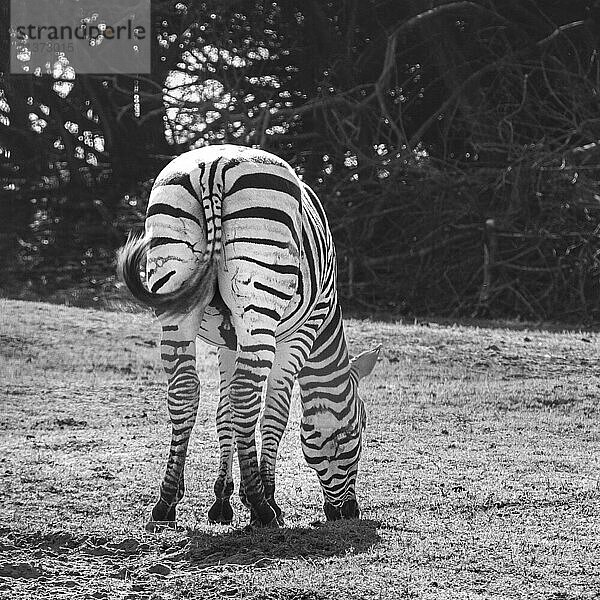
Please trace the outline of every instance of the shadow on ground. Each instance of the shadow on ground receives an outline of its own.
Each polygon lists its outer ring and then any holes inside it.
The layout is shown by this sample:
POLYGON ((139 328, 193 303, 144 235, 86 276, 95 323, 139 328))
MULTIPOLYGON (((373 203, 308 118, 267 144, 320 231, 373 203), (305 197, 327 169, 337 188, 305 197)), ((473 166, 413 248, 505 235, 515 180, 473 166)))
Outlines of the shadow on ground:
POLYGON ((188 530, 152 535, 144 534, 143 539, 129 538, 119 539, 72 533, 63 531, 39 533, 19 533, 6 528, 0 528, 0 578, 14 578, 35 579, 47 577, 63 571, 65 566, 74 561, 92 562, 103 567, 113 577, 126 578, 141 568, 149 573, 168 574, 172 569, 183 570, 216 565, 254 565, 274 561, 299 558, 323 558, 358 554, 367 551, 381 540, 377 532, 379 522, 371 520, 353 520, 320 524, 314 527, 300 527, 250 531, 226 529, 211 531, 188 530), (38 564, 41 558, 44 563, 43 567, 38 564))
POLYGON ((257 530, 249 532, 237 530, 218 533, 194 532, 190 533, 190 542, 185 552, 192 563, 202 565, 225 564, 250 564, 270 559, 282 559, 328 557, 366 552, 381 540, 376 529, 381 525, 375 520, 352 520, 320 524, 316 527, 299 527, 270 530, 257 530))

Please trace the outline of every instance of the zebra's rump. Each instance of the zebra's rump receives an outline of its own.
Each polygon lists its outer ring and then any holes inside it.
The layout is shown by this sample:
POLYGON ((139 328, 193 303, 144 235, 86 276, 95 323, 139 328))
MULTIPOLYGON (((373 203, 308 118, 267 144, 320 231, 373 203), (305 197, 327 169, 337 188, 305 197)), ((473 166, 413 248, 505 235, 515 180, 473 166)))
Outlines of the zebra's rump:
MULTIPOLYGON (((335 260, 324 260, 324 257, 333 256, 333 244, 323 210, 314 194, 311 197, 309 187, 302 185, 302 230, 298 284, 276 332, 276 341, 284 341, 293 335, 303 324, 319 302, 333 294, 335 289, 335 260)), ((205 310, 198 336, 208 344, 236 349, 236 338, 230 312, 217 288, 215 296, 205 310)), ((218 268, 224 268, 221 263, 218 268)))
MULTIPOLYGON (((300 182, 291 167, 279 158, 260 150, 224 145, 193 150, 174 159, 157 177, 148 204, 146 223, 146 293, 136 295, 147 304, 160 307, 162 298, 183 293, 192 280, 200 293, 197 301, 205 310, 199 336, 212 345, 235 347, 235 336, 231 319, 232 293, 259 297, 268 307, 269 297, 286 300, 287 306, 276 331, 276 339, 284 339, 293 334, 309 316, 318 302, 335 294, 335 254, 325 214, 314 192, 300 182), (262 281, 252 280, 254 270, 262 273, 262 281), (198 273, 204 273, 211 281, 198 282, 198 273), (237 271, 243 272, 246 278, 239 278, 232 283, 237 271)), ((136 273, 141 264, 129 265, 128 273, 136 273)), ((193 300, 177 307, 188 311, 193 305, 193 300)))

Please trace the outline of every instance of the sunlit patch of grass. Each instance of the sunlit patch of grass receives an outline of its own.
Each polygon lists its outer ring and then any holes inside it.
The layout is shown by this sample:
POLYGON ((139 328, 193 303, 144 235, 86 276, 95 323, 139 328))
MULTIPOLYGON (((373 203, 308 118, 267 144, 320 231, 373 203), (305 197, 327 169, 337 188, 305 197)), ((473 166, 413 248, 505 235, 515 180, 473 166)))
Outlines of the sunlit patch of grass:
POLYGON ((187 492, 179 511, 180 530, 148 535, 143 527, 163 473, 170 431, 165 403, 165 381, 157 347, 159 328, 148 313, 104 312, 17 301, 0 301, 0 430, 0 593, 15 598, 238 598, 257 600, 321 600, 325 598, 588 598, 600 587, 600 446, 598 334, 429 324, 400 324, 350 320, 346 326, 353 352, 384 343, 384 356, 371 377, 360 384, 370 414, 358 485, 363 521, 312 526, 323 518, 318 480, 303 461, 299 445, 299 409, 297 397, 280 452, 276 495, 285 513, 285 530, 244 532, 249 515, 234 496, 234 527, 213 527, 205 522, 219 457, 213 422, 218 390, 215 350, 203 347, 198 362, 202 387, 202 398, 187 465, 187 492))

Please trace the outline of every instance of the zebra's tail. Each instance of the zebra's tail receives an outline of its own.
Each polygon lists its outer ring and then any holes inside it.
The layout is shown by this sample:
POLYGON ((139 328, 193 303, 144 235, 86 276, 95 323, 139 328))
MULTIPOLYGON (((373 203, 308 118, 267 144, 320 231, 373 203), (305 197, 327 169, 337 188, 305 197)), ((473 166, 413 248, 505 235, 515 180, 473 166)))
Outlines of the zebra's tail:
POLYGON ((156 293, 148 290, 142 279, 142 271, 145 265, 147 253, 150 247, 151 237, 149 233, 144 234, 136 234, 130 233, 127 241, 117 254, 117 275, 137 300, 143 304, 154 309, 158 314, 175 315, 180 315, 188 313, 195 307, 201 304, 205 306, 209 304, 214 294, 216 285, 216 265, 214 259, 214 251, 206 252, 206 259, 198 263, 194 273, 176 290, 166 293, 156 293))

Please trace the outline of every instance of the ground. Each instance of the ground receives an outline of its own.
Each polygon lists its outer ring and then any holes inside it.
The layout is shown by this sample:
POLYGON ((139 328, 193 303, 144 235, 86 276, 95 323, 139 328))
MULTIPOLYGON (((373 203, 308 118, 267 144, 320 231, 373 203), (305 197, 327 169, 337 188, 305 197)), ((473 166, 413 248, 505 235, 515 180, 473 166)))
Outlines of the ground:
POLYGON ((248 516, 237 499, 235 527, 214 527, 205 522, 218 458, 214 421, 217 394, 216 355, 212 348, 203 348, 198 362, 203 396, 189 456, 187 494, 180 507, 180 530, 151 535, 143 530, 164 468, 169 438, 164 379, 158 354, 158 327, 149 313, 106 312, 0 299, 0 598, 71 598, 309 600, 332 598, 534 598, 558 600, 600 598, 600 335, 591 332, 394 323, 348 320, 347 333, 354 353, 382 342, 385 354, 361 389, 370 414, 358 486, 364 519, 324 525, 317 478, 303 463, 299 443, 297 402, 281 448, 278 470, 278 500, 285 513, 286 528, 272 531, 244 532, 248 516))

